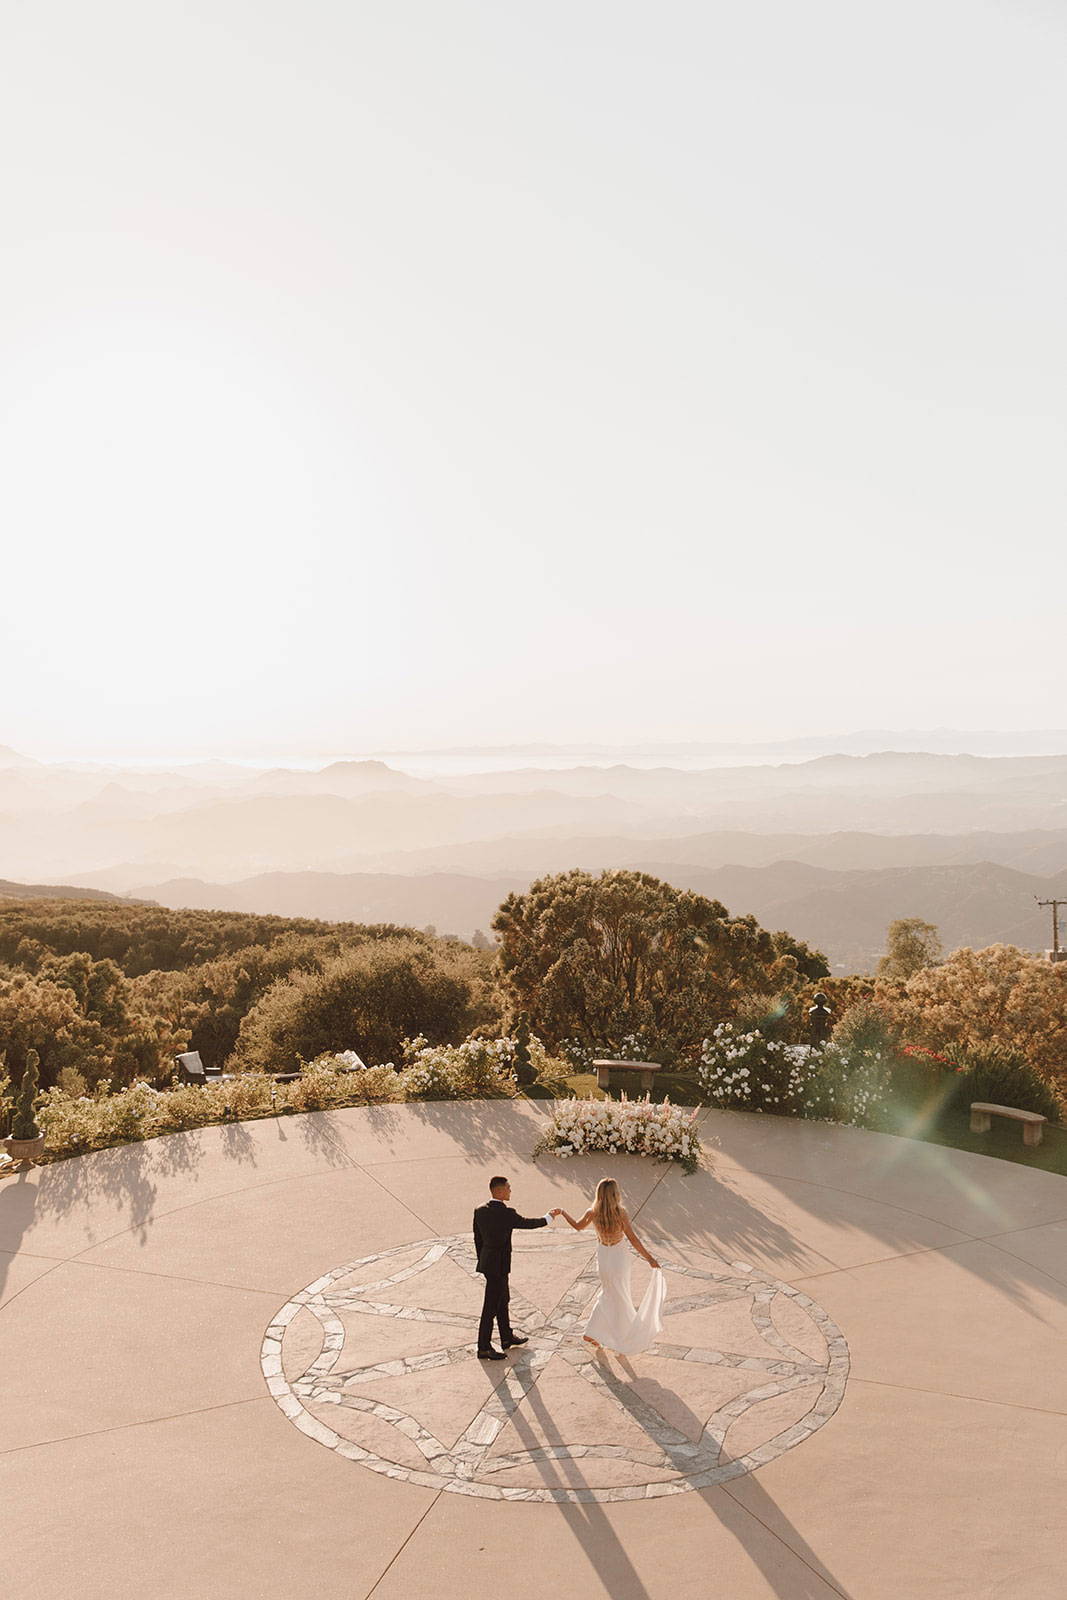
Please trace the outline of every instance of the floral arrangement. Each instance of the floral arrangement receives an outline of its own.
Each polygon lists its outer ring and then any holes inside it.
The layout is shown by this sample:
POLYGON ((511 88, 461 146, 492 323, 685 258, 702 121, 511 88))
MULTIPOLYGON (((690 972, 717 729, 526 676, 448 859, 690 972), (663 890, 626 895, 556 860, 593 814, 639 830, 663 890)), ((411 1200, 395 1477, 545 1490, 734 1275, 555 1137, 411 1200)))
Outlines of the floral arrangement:
POLYGON ((660 1104, 653 1104, 649 1096, 631 1101, 624 1096, 621 1100, 565 1100, 557 1103, 535 1148, 534 1154, 551 1153, 561 1158, 598 1151, 611 1153, 648 1154, 664 1160, 677 1160, 688 1171, 696 1170, 701 1150, 696 1122, 697 1108, 690 1112, 674 1106, 666 1099, 660 1104))

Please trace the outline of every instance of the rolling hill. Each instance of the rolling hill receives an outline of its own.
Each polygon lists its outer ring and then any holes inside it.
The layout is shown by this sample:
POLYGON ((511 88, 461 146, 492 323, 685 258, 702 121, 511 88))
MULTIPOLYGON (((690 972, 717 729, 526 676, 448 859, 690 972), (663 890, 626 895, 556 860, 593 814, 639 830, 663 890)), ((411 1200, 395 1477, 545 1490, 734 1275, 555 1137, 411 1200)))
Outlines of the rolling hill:
MULTIPOLYGON (((763 926, 785 930, 824 952, 837 971, 869 971, 882 953, 888 922, 902 916, 918 916, 939 926, 946 950, 1008 941, 1036 951, 1044 946, 1047 919, 1034 903, 1035 897, 1067 892, 1067 872, 1049 879, 987 862, 838 871, 798 861, 781 861, 758 867, 735 866, 712 869, 641 858, 624 864, 723 902, 733 914, 753 913, 763 926)), ((223 885, 188 879, 143 886, 140 893, 167 906, 311 916, 328 920, 388 921, 435 928, 469 938, 477 927, 485 931, 505 894, 528 887, 530 876, 521 874, 480 877, 441 873, 414 875, 383 874, 273 873, 223 885)))

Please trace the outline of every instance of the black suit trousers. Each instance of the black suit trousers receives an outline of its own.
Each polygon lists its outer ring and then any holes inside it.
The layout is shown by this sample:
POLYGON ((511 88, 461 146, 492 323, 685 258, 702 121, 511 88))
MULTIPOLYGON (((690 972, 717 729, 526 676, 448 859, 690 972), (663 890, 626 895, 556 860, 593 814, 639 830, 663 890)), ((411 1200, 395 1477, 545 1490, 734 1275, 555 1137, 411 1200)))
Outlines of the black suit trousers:
POLYGON ((507 1270, 493 1270, 485 1274, 485 1291, 478 1333, 478 1350, 490 1348, 494 1321, 498 1324, 501 1343, 506 1344, 512 1336, 509 1314, 509 1276, 507 1270))

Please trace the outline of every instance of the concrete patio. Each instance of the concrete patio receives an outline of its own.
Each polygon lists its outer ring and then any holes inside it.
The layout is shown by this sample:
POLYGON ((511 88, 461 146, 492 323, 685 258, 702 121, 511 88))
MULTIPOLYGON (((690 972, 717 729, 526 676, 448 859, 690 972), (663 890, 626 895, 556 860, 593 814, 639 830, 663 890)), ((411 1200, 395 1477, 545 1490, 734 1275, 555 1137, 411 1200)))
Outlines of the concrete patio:
POLYGON ((1062 1582, 1061 1489, 1067 1458, 1067 1179, 989 1158, 849 1129, 715 1111, 704 1114, 705 1163, 696 1176, 636 1158, 529 1159, 546 1108, 527 1101, 351 1109, 201 1130, 0 1178, 0 1488, 5 1578, 25 1596, 275 1597, 561 1597, 910 1600, 910 1596, 1049 1600, 1062 1582), (579 1209, 606 1170, 619 1177, 640 1233, 665 1264, 670 1296, 662 1339, 648 1356, 592 1362, 580 1340, 594 1241, 562 1226, 519 1237, 511 1286, 530 1345, 489 1367, 472 1357, 479 1288, 469 1254, 470 1215, 494 1169, 510 1175, 519 1210, 579 1209))

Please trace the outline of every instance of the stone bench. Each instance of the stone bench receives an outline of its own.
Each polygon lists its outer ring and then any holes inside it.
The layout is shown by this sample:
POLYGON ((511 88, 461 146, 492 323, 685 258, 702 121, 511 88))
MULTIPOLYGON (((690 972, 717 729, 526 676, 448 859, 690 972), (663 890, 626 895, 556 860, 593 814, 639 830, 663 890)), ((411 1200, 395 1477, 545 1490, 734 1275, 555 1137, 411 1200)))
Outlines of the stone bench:
POLYGON ((592 1065, 596 1071, 598 1088, 605 1090, 609 1089, 610 1073, 624 1071, 641 1073, 640 1087, 644 1092, 652 1091, 655 1072, 661 1070, 661 1064, 649 1062, 638 1062, 626 1060, 593 1060, 592 1065))
POLYGON ((1023 1144, 1033 1148, 1041 1143, 1044 1125, 1047 1119, 1042 1115, 1019 1109, 987 1103, 976 1102, 971 1104, 970 1128, 972 1132, 983 1133, 990 1130, 992 1116, 998 1116, 1023 1123, 1023 1144))

